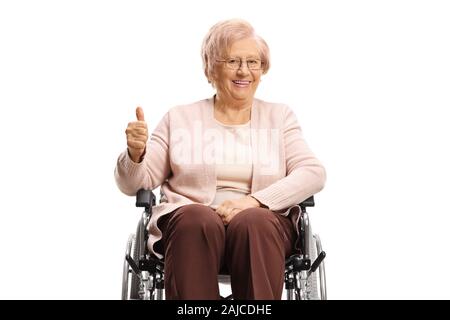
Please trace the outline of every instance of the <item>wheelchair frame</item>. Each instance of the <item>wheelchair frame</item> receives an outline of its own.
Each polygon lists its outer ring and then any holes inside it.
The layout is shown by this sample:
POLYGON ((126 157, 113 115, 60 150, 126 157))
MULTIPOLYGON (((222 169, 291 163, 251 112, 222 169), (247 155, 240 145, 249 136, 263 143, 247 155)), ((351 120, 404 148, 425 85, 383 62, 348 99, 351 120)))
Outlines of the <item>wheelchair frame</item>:
MULTIPOLYGON (((148 231, 148 225, 156 199, 154 193, 150 190, 139 189, 136 196, 136 207, 143 207, 144 209, 135 234, 131 234, 128 239, 123 267, 122 290, 122 300, 162 300, 164 296, 164 262, 151 255, 147 249, 148 231)), ((324 259, 326 255, 322 248, 319 236, 312 233, 309 216, 305 208, 315 206, 314 197, 312 196, 299 204, 301 209, 298 229, 301 247, 300 252, 292 255, 285 261, 285 287, 287 300, 327 300, 326 280, 324 259), (316 286, 318 281, 321 287, 316 286), (319 268, 319 274, 315 273, 319 268)), ((229 283, 229 276, 219 275, 219 283, 229 283)), ((232 295, 221 299, 232 299, 232 295)))

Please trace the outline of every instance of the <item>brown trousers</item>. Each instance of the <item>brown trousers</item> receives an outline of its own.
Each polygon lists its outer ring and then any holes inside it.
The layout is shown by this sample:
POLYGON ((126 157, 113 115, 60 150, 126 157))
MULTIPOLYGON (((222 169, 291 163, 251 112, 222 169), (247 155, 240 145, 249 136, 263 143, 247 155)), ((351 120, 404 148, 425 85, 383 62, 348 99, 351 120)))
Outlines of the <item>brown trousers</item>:
POLYGON ((192 204, 183 206, 159 219, 158 224, 163 233, 162 240, 156 243, 156 249, 165 255, 165 291, 167 299, 220 299, 217 275, 225 270, 231 275, 231 287, 234 299, 281 299, 284 280, 284 266, 285 258, 291 254, 297 236, 293 225, 290 219, 263 208, 250 208, 242 211, 236 215, 226 227, 215 211, 209 207, 199 204, 192 204))

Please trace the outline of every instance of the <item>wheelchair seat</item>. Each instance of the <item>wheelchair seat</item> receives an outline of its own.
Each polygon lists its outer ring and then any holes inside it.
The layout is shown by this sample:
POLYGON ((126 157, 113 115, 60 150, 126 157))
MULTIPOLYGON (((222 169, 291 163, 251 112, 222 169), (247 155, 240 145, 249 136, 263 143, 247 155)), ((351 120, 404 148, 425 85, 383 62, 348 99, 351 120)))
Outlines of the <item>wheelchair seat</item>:
MULTIPOLYGON (((147 247, 148 233, 147 229, 156 199, 154 193, 150 190, 141 189, 136 194, 136 206, 145 208, 143 212, 135 233, 130 235, 127 244, 123 268, 122 289, 122 300, 162 300, 164 296, 164 261, 150 254, 147 247)), ((327 300, 326 288, 325 267, 324 261, 325 253, 322 248, 319 236, 312 233, 309 217, 306 208, 315 206, 314 197, 312 196, 298 205, 301 209, 298 227, 300 250, 285 260, 285 299, 290 300, 327 300)), ((226 274, 218 274, 218 284, 230 285, 230 276, 226 274)), ((232 294, 221 299, 233 299, 232 294)))

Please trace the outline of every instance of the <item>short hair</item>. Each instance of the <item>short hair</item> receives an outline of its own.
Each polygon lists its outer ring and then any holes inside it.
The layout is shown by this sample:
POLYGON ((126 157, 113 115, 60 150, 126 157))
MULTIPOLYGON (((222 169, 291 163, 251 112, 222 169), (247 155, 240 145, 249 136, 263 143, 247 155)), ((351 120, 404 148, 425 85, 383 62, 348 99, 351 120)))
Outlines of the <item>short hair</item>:
POLYGON ((231 47, 234 42, 248 38, 252 38, 256 40, 259 50, 259 54, 263 64, 262 66, 264 74, 268 72, 270 65, 270 55, 269 48, 266 42, 263 38, 256 34, 254 28, 247 21, 240 19, 231 19, 227 20, 221 21, 212 26, 203 41, 201 53, 202 56, 204 72, 207 78, 210 82, 216 66, 216 60, 222 58, 225 51, 231 47))

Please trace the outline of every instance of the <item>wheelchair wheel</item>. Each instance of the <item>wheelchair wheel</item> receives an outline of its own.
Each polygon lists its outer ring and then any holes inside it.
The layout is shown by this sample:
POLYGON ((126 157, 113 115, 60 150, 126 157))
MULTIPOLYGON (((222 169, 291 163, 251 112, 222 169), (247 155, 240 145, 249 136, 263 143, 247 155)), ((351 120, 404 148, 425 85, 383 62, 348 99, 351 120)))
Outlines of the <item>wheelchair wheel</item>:
MULTIPOLYGON (((122 300, 140 299, 139 294, 139 285, 140 281, 138 276, 133 272, 127 260, 124 259, 123 273, 122 286, 122 300)), ((136 236, 133 234, 131 234, 128 239, 125 256, 130 255, 134 261, 137 261, 138 249, 137 250, 136 236)))
MULTIPOLYGON (((321 261, 323 262, 319 265, 319 273, 318 278, 319 276, 320 290, 320 299, 323 300, 327 300, 326 280, 325 265, 325 261, 321 261)), ((321 252, 322 250, 321 241, 319 236, 318 235, 314 235, 315 245, 317 252, 321 252)))
MULTIPOLYGON (((139 253, 141 248, 140 248, 144 242, 144 236, 143 227, 142 223, 139 223, 137 227, 136 234, 134 241, 134 244, 132 250, 132 257, 134 261, 138 264, 139 262, 139 253)), ((133 273, 132 272, 131 285, 130 298, 133 299, 141 299, 140 294, 139 296, 140 286, 140 279, 133 273)))
MULTIPOLYGON (((308 277, 307 283, 307 292, 303 298, 297 297, 298 299, 313 300, 327 300, 326 293, 325 270, 324 261, 322 261, 317 270, 308 277)), ((309 254, 312 262, 316 260, 318 255, 322 250, 320 239, 318 235, 316 234, 311 236, 310 241, 311 245, 309 254)))
MULTIPOLYGON (((310 275, 306 281, 306 291, 297 291, 293 299, 300 300, 327 300, 326 291, 325 270, 324 261, 322 261, 318 268, 315 272, 310 275)), ((310 233, 310 248, 308 253, 310 258, 312 262, 316 260, 318 256, 318 253, 322 252, 322 249, 320 239, 318 235, 310 233)))
MULTIPOLYGON (((317 269, 309 278, 307 282, 309 290, 309 294, 308 294, 306 299, 309 300, 320 300, 319 296, 318 287, 318 282, 317 269)), ((309 255, 312 262, 316 259, 318 255, 314 236, 310 239, 311 243, 310 251, 309 255)))

